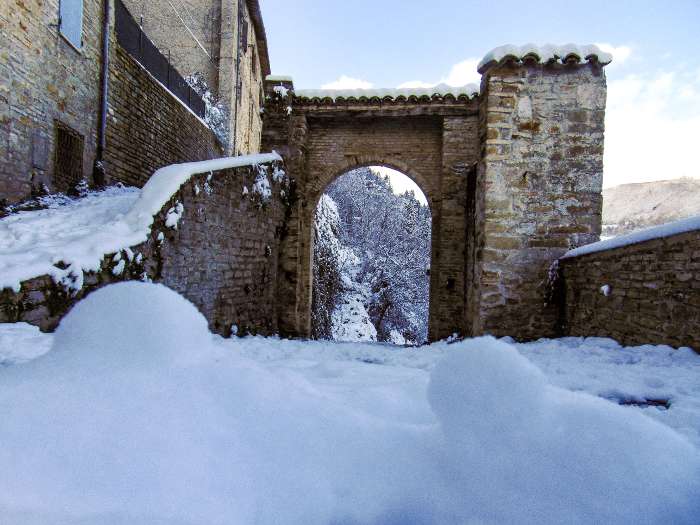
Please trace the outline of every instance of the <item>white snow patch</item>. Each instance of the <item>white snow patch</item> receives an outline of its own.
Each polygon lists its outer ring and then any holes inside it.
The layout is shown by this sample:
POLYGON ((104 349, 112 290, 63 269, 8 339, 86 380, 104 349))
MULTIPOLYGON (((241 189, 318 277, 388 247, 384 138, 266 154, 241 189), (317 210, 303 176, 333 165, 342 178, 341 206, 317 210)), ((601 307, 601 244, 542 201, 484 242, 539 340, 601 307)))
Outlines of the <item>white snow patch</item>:
POLYGON ((291 76, 283 75, 274 75, 270 74, 265 77, 266 82, 267 81, 278 82, 293 82, 293 78, 291 76))
POLYGON ((591 57, 596 57, 601 64, 606 65, 610 63, 613 58, 611 54, 602 50, 597 46, 592 44, 586 45, 569 44, 559 45, 548 44, 540 45, 530 43, 520 46, 507 44, 495 48, 488 52, 478 64, 477 69, 480 73, 484 72, 490 64, 499 62, 507 57, 513 57, 517 60, 521 60, 528 56, 533 56, 543 63, 554 60, 560 60, 564 61, 567 57, 574 55, 581 60, 587 60, 591 57))
POLYGON ((567 258, 580 256, 639 243, 655 239, 667 237, 696 230, 700 230, 700 215, 635 232, 629 234, 611 238, 579 247, 569 251, 561 258, 567 258))
POLYGON ((359 89, 317 89, 297 90, 295 93, 297 97, 310 99, 317 98, 321 99, 328 98, 335 100, 339 98, 348 98, 353 97, 357 99, 361 97, 371 98, 376 97, 382 98, 389 97, 394 99, 400 96, 408 97, 413 96, 419 97, 424 96, 432 97, 433 95, 442 96, 450 94, 456 97, 461 95, 474 96, 479 94, 480 88, 475 84, 469 84, 459 87, 453 87, 446 84, 439 84, 434 86, 411 88, 381 88, 359 89))
POLYGON ((263 201, 266 201, 270 199, 272 195, 272 191, 271 189, 270 182, 265 171, 263 170, 258 170, 255 181, 252 188, 252 191, 260 195, 263 201))
POLYGON ((184 206, 178 201, 175 206, 170 208, 167 212, 166 216, 165 225, 167 228, 177 229, 180 221, 184 212, 184 206))
POLYGON ((41 332, 38 327, 22 322, 18 323, 0 323, 0 367, 13 364, 20 364, 36 358, 44 354, 50 350, 54 335, 41 332))
POLYGON ((63 319, 49 353, 28 363, 0 368, 0 521, 19 525, 43 523, 80 523, 84 525, 131 523, 223 524, 228 523, 368 524, 373 523, 617 523, 695 523, 700 507, 700 451, 683 436, 663 423, 698 428, 700 358, 691 351, 657 347, 620 348, 612 340, 571 338, 517 345, 487 337, 410 349, 358 343, 347 344, 255 338, 225 340, 208 332, 206 319, 189 302, 163 286, 131 282, 112 285, 93 292, 63 319), (623 407, 591 394, 610 396, 610 385, 627 393, 676 395, 669 411, 623 407))
POLYGON ((282 84, 275 86, 273 88, 274 93, 275 93, 280 96, 280 97, 285 98, 287 97, 289 93, 289 89, 284 86, 282 84))
POLYGON ((112 270, 112 274, 116 276, 120 276, 123 272, 126 264, 124 260, 120 260, 117 264, 112 270))
POLYGON ((286 177, 286 173, 284 169, 279 168, 279 166, 275 165, 273 169, 272 177, 273 181, 278 183, 283 181, 286 177))
POLYGON ((343 302, 337 306, 332 313, 332 339, 338 341, 348 341, 352 342, 373 341, 377 341, 377 332, 375 327, 371 321, 363 302, 363 295, 358 293, 348 292, 343 295, 343 302))

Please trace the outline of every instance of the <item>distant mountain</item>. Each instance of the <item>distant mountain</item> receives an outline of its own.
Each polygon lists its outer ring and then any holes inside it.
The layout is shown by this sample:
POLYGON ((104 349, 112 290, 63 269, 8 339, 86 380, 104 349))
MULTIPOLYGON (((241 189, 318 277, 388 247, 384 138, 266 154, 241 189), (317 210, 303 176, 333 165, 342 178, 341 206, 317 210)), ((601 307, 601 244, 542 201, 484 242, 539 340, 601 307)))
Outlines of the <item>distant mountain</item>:
POLYGON ((700 214, 700 179, 682 178, 678 179, 643 183, 625 184, 609 188, 603 190, 603 237, 612 237, 664 223, 681 219, 700 214))

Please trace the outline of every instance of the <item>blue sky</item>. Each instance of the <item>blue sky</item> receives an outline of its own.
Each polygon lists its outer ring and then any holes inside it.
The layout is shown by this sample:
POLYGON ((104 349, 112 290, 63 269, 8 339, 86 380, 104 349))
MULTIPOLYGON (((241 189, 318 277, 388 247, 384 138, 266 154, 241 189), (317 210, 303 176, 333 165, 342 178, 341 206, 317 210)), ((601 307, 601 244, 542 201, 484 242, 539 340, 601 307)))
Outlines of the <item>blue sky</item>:
POLYGON ((700 147, 700 1, 655 1, 519 2, 492 0, 488 2, 434 0, 430 2, 382 0, 333 1, 311 0, 260 0, 267 32, 273 74, 291 74, 297 88, 336 87, 396 87, 408 82, 434 83, 446 81, 454 86, 479 80, 474 66, 489 49, 507 43, 602 43, 614 53, 614 63, 606 68, 609 89, 608 100, 604 186, 681 177, 700 177, 694 156, 700 147))

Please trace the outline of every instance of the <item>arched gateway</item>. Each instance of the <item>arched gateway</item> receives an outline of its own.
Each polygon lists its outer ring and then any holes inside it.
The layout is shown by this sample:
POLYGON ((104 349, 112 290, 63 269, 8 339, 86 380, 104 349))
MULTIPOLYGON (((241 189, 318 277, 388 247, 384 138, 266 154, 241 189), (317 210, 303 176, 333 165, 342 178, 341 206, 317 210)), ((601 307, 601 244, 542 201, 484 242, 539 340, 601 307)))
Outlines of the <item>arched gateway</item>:
POLYGON ((536 56, 509 56, 482 66, 482 85, 453 89, 444 86, 423 90, 295 91, 290 78, 268 77, 263 129, 263 150, 281 153, 295 188, 281 246, 278 290, 279 326, 283 334, 308 337, 310 330, 314 207, 328 184, 341 174, 358 167, 374 165, 392 167, 411 177, 426 195, 432 211, 432 236, 429 337, 432 341, 453 335, 506 334, 527 338, 557 334, 555 309, 546 306, 547 272, 550 264, 570 248, 597 240, 600 234, 605 77, 596 56, 570 56, 542 64, 536 56))

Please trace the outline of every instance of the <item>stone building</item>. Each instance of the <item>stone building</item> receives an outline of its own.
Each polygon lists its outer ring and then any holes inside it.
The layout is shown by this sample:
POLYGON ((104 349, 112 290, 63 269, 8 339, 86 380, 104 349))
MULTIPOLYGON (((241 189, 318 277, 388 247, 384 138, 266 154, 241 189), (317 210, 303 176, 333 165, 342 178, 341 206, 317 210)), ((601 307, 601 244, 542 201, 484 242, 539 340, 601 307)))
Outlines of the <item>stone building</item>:
MULTIPOLYGON (((129 139, 109 130, 117 122, 111 113, 110 90, 132 74, 123 76, 124 63, 115 33, 115 6, 120 0, 6 0, 0 3, 0 202, 11 204, 27 199, 34 193, 70 191, 83 180, 93 183, 132 180, 120 172, 121 166, 110 161, 110 150, 123 148, 119 141, 129 139)), ((181 149, 180 156, 157 158, 143 150, 137 153, 149 158, 145 165, 158 167, 173 161, 197 160, 202 157, 257 152, 260 146, 261 123, 260 110, 263 77, 270 72, 264 28, 257 0, 193 1, 184 2, 123 0, 123 4, 142 25, 146 35, 183 77, 200 71, 213 91, 230 109, 229 127, 232 138, 224 151, 211 150, 189 154, 181 149)), ((149 114, 147 107, 141 116, 145 130, 154 126, 158 116, 149 114)), ((208 131, 191 130, 194 142, 209 142, 208 131)), ((138 94, 130 102, 138 103, 138 94)))
POLYGON ((100 72, 102 41, 103 2, 99 0, 84 0, 81 10, 61 12, 70 2, 49 1, 25 0, 4 0, 0 5, 0 201, 16 202, 45 187, 50 191, 66 191, 84 178, 90 178, 97 153, 101 85, 100 72))
POLYGON ((227 154, 245 154, 259 151, 261 127, 260 107, 262 102, 262 81, 270 72, 270 68, 264 26, 257 0, 124 0, 124 4, 141 25, 147 35, 183 76, 199 73, 203 75, 216 98, 223 101, 230 110, 229 126, 231 138, 227 154))

